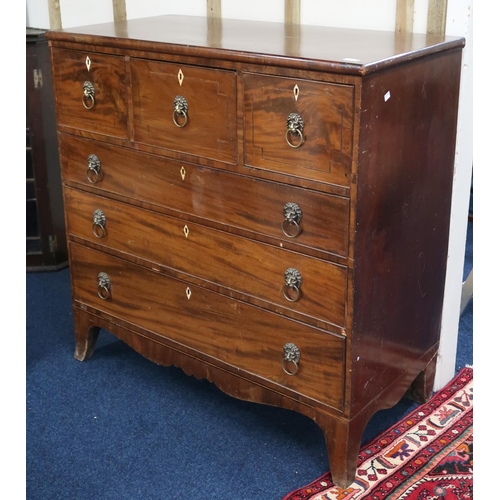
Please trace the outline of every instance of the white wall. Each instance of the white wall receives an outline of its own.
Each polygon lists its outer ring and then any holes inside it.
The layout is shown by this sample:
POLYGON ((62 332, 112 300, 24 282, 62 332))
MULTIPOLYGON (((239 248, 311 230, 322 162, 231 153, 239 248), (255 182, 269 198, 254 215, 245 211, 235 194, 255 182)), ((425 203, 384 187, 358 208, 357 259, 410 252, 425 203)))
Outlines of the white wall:
POLYGON ((441 339, 437 369, 435 388, 439 389, 451 379, 454 373, 457 344, 458 325, 460 317, 461 289, 462 285, 464 255, 466 238, 470 193, 473 156, 472 144, 473 138, 473 107, 472 90, 473 66, 472 33, 473 27, 472 0, 448 0, 447 34, 467 37, 462 57, 462 70, 455 165, 449 247, 441 339))
POLYGON ((45 29, 50 27, 49 18, 49 14, 48 5, 45 0, 26 0, 26 26, 38 28, 45 29))
POLYGON ((85 0, 84 2, 73 0, 60 0, 61 19, 63 27, 70 27, 109 22, 113 20, 113 5, 111 0, 85 0))
MULTIPOLYGON (((206 4, 206 0, 178 0, 174 1, 170 0, 126 0, 127 19, 133 19, 166 14, 180 15, 201 16, 205 16, 207 11, 206 4)), ((112 0, 104 0, 111 2, 112 0)))
MULTIPOLYGON (((467 43, 463 56, 463 62, 455 173, 450 234, 450 244, 443 316, 441 344, 435 388, 439 389, 449 381, 454 374, 466 234, 472 161, 472 0, 448 0, 447 34, 467 37, 467 43)), ((301 5, 301 23, 309 24, 382 30, 394 30, 396 14, 396 0, 320 0, 302 0, 301 5)), ((64 28, 96 23, 113 21, 112 0, 60 0, 62 24, 64 28)), ((126 0, 127 19, 131 19, 164 14, 195 15, 206 16, 206 0, 126 0)), ((284 0, 254 0, 248 3, 237 0, 221 0, 222 17, 279 22, 284 20, 284 0)), ((27 24, 32 27, 49 28, 49 18, 46 0, 26 0, 27 24)), ((414 0, 414 31, 423 34, 426 30, 428 0, 414 0)))
MULTIPOLYGON (((396 0, 349 0, 301 0, 301 22, 305 24, 345 27, 354 27, 364 29, 392 30, 395 24, 396 8, 396 0)), ((126 0, 127 19, 131 19, 166 14, 190 15, 201 16, 206 15, 206 0, 126 0)), ((60 0, 62 24, 64 28, 96 23, 113 21, 112 0, 60 0)), ((222 17, 227 18, 281 22, 284 18, 284 0, 254 0, 250 2, 244 2, 240 0, 221 0, 222 17)), ((49 28, 49 18, 47 0, 26 0, 28 21, 32 27, 49 28)), ((425 33, 426 27, 428 0, 415 0, 414 32, 425 33)), ((454 10, 460 15, 464 3, 472 3, 459 0, 448 0, 449 10, 454 10)))

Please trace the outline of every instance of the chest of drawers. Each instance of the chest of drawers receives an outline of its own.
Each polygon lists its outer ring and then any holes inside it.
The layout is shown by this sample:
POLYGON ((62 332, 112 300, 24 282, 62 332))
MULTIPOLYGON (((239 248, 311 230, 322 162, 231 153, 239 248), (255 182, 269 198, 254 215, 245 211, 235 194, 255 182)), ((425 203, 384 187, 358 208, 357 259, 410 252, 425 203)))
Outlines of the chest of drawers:
POLYGON ((315 420, 324 432, 334 482, 344 486, 353 480, 362 432, 374 412, 393 405, 406 393, 423 402, 431 393, 437 355, 446 265, 461 60, 462 39, 301 26, 295 28, 278 24, 168 16, 49 32, 70 262, 76 338, 75 358, 83 360, 92 355, 100 328, 110 331, 153 362, 181 367, 187 374, 210 380, 232 397, 293 409, 315 420))

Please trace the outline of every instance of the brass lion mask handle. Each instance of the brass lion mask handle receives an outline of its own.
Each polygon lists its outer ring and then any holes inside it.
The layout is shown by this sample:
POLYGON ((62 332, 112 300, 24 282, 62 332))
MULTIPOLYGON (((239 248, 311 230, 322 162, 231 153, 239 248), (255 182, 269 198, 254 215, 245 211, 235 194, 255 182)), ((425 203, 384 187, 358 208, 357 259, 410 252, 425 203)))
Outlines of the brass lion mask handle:
POLYGON ((85 108, 89 110, 92 109, 95 103, 95 91, 94 87, 92 83, 88 81, 85 81, 83 85, 83 90, 82 103, 85 108))
POLYGON ((302 211, 299 205, 293 202, 289 202, 284 205, 283 210, 284 219, 281 225, 282 232, 289 238, 295 238, 301 233, 302 229, 300 224, 302 217, 302 211))
POLYGON ((300 288, 302 284, 302 277, 300 273, 297 269, 293 268, 288 268, 285 272, 284 276, 285 282, 282 288, 282 294, 288 301, 293 302, 297 302, 301 297, 302 292, 301 292, 300 288))
POLYGON ((188 104, 186 99, 182 96, 177 95, 174 99, 173 108, 173 114, 172 118, 175 125, 180 128, 185 127, 188 122, 188 114, 187 116, 188 108, 188 104), (178 121, 178 117, 181 117, 181 122, 178 121))
POLYGON ((98 280, 97 293, 100 298, 104 300, 108 300, 111 295, 111 284, 109 276, 105 272, 100 272, 98 276, 98 280))
POLYGON ((94 184, 98 182, 100 174, 101 167, 101 163, 98 157, 94 154, 90 154, 87 159, 87 178, 89 182, 94 184))
POLYGON ((299 363, 301 355, 299 348, 293 343, 286 343, 283 348, 282 368, 285 373, 291 376, 296 375, 299 369, 299 363), (290 366, 292 369, 290 370, 290 366))
POLYGON ((98 239, 103 238, 106 234, 106 218, 104 213, 101 209, 96 209, 93 214, 93 223, 92 227, 93 233, 98 239))
POLYGON ((303 132, 304 126, 304 122, 301 116, 297 113, 290 113, 287 119, 286 126, 287 128, 285 136, 287 142, 290 147, 294 148, 298 148, 304 143, 305 139, 303 132), (293 137, 298 137, 299 139, 298 143, 293 142, 293 137))

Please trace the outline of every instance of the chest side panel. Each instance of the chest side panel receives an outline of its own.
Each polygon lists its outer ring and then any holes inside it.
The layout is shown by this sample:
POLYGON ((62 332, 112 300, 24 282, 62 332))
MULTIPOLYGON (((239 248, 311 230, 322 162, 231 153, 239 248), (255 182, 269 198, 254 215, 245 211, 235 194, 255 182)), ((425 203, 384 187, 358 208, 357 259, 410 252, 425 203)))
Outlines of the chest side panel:
POLYGON ((370 77, 363 84, 356 215, 352 347, 352 362, 356 369, 352 371, 354 408, 404 374, 413 374, 422 364, 420 357, 439 342, 446 264, 453 177, 457 111, 461 55, 460 51, 452 51, 370 77))

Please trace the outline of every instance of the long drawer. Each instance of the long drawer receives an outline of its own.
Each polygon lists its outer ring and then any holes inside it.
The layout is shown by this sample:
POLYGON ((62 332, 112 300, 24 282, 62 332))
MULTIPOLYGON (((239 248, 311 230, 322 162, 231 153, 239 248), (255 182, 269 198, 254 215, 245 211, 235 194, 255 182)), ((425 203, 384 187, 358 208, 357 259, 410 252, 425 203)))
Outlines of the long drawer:
POLYGON ((342 337, 313 328, 179 280, 172 279, 101 252, 70 243, 74 300, 142 328, 154 332, 236 368, 253 374, 336 408, 342 409, 344 393, 344 370, 345 342, 342 337))
POLYGON ((254 241, 228 233, 135 207, 130 205, 65 187, 68 234, 98 243, 106 247, 175 269, 189 275, 265 301, 270 305, 343 327, 345 323, 345 297, 347 282, 347 272, 345 267, 254 241), (289 283, 295 276, 300 282, 289 283))
POLYGON ((304 248, 318 249, 342 257, 347 257, 348 241, 349 199, 341 197, 239 175, 215 169, 170 160, 157 156, 59 133, 60 156, 63 178, 66 183, 76 183, 100 190, 104 195, 114 194, 164 207, 236 228, 276 238, 286 246, 291 244, 304 248), (292 213, 285 216, 285 206, 292 207, 292 213), (293 211, 298 208, 300 213, 300 218, 293 211), (94 159, 89 168, 89 156, 94 159))

